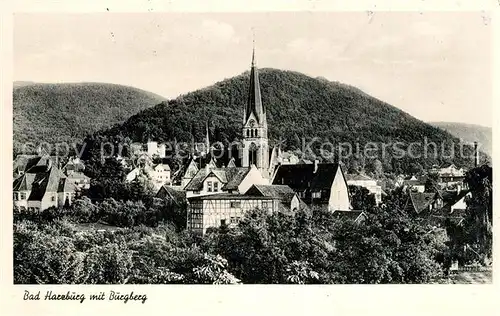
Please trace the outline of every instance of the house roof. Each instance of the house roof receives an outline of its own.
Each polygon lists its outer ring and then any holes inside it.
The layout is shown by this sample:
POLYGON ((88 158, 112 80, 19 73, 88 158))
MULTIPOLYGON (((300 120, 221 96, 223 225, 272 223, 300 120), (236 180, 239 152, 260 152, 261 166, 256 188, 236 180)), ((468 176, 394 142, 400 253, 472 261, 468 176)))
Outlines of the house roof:
POLYGON ((333 216, 339 219, 344 220, 356 221, 361 217, 365 216, 363 211, 359 210, 337 210, 333 212, 333 216))
POLYGON ((253 195, 258 195, 277 198, 286 204, 290 204, 292 200, 296 193, 287 185, 254 185, 244 194, 253 195))
POLYGON ((224 170, 227 178, 228 182, 224 185, 223 190, 234 190, 238 189, 238 187, 245 178, 249 172, 251 168, 237 167, 233 167, 231 168, 227 168, 224 170))
POLYGON ((234 194, 228 193, 224 193, 222 194, 215 194, 200 196, 195 196, 188 198, 190 201, 195 200, 268 200, 270 201, 279 199, 272 197, 270 197, 251 195, 234 194))
POLYGON ((413 192, 409 192, 409 196, 411 204, 411 206, 415 211, 417 214, 420 213, 429 207, 429 205, 435 201, 436 193, 429 193, 413 192))
POLYGON ((355 173, 357 174, 346 174, 345 177, 347 181, 375 181, 375 180, 366 175, 359 173, 355 173))
POLYGON ((238 167, 234 167, 232 168, 215 168, 207 171, 207 169, 205 168, 200 169, 193 179, 189 182, 185 188, 185 190, 190 191, 198 191, 202 189, 204 180, 209 176, 212 175, 216 176, 224 185, 222 188, 224 190, 233 190, 237 189, 250 170, 250 168, 238 167))
POLYGON ((182 189, 167 185, 163 185, 160 189, 156 195, 156 197, 161 198, 167 198, 171 199, 174 203, 179 204, 180 204, 186 200, 186 191, 182 190, 182 189))
POLYGON ((274 184, 280 184, 287 185, 296 191, 310 189, 313 191, 328 189, 330 189, 337 173, 337 169, 341 166, 337 163, 317 164, 317 170, 315 173, 315 164, 309 164, 279 165, 272 182, 274 184))

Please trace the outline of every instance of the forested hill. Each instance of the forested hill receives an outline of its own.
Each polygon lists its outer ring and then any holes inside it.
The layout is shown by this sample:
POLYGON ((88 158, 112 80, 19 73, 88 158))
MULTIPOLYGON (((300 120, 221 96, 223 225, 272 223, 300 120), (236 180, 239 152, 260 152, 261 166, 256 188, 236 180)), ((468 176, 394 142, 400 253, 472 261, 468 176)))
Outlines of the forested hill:
POLYGON ((471 124, 460 123, 450 122, 430 122, 429 124, 440 128, 447 131, 454 136, 464 140, 466 142, 472 143, 476 140, 480 145, 482 150, 486 153, 491 156, 492 154, 492 131, 491 127, 487 127, 479 125, 471 124))
POLYGON ((127 86, 98 83, 77 83, 51 84, 27 82, 13 82, 13 135, 15 148, 25 142, 31 142, 37 144, 44 142, 53 143, 63 141, 69 142, 79 141, 89 133, 110 127, 114 124, 123 122, 131 116, 164 100, 164 98, 149 92, 127 86))
MULTIPOLYGON (((407 144, 411 142, 423 143, 425 138, 440 144, 445 143, 447 148, 459 141, 446 131, 436 128, 417 119, 397 108, 368 95, 356 88, 336 82, 330 82, 322 78, 313 78, 300 73, 273 69, 262 69, 259 71, 263 102, 267 110, 270 142, 280 139, 286 139, 286 148, 291 149, 301 148, 301 137, 320 137, 336 144, 343 142, 364 144, 368 142, 386 143, 403 142, 407 144)), ((217 83, 212 86, 192 92, 143 111, 133 116, 123 124, 107 131, 107 134, 127 136, 134 141, 145 141, 149 138, 161 141, 190 141, 193 133, 196 141, 203 141, 207 120, 210 127, 210 136, 212 140, 218 140, 226 143, 240 137, 242 123, 243 107, 247 100, 247 91, 249 83, 249 73, 245 73, 217 83)), ((449 159, 420 159, 414 160, 405 160, 406 164, 418 161, 416 169, 451 160, 449 159)), ((380 157, 384 165, 389 168, 398 163, 389 157, 380 157)), ((455 163, 465 166, 469 163, 468 159, 454 159, 455 163)), ((317 148, 321 142, 315 142, 317 148)), ((471 153, 468 147, 465 152, 471 153)))

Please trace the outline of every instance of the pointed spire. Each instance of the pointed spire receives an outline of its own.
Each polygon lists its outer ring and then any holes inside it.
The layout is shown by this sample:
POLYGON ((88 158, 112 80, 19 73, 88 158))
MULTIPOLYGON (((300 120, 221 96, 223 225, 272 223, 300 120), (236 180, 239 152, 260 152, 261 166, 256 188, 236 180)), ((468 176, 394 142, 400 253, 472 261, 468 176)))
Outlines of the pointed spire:
POLYGON ((255 64, 255 40, 253 40, 252 61, 250 75, 250 84, 247 105, 244 112, 244 124, 247 122, 252 113, 254 114, 255 118, 259 124, 266 122, 265 114, 265 110, 262 104, 259 77, 256 65, 255 64))
POLYGON ((255 66, 255 33, 254 29, 252 29, 253 33, 253 37, 252 41, 253 45, 252 54, 252 60, 251 64, 252 68, 255 66))

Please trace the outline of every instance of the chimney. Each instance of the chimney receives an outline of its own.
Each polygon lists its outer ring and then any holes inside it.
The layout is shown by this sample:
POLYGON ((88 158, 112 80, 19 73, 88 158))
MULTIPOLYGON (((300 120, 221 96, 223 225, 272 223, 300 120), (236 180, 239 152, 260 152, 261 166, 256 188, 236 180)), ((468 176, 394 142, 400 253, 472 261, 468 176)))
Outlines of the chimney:
POLYGON ((314 162, 314 169, 313 173, 316 173, 318 169, 319 160, 315 159, 314 162))
POLYGON ((477 167, 479 166, 479 156, 478 147, 478 143, 476 140, 474 143, 474 166, 477 167))

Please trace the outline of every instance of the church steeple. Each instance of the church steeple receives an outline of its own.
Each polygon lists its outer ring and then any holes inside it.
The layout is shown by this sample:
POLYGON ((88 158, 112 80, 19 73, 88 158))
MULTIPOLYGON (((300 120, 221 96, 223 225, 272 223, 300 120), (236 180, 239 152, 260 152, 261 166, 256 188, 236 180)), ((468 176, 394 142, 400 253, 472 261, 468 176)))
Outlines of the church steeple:
POLYGON ((249 91, 246 109, 245 108, 244 124, 247 123, 253 112, 254 117, 258 124, 263 124, 266 120, 265 114, 265 110, 262 104, 260 85, 258 72, 255 61, 255 42, 252 53, 252 58, 250 74, 250 80, 249 91))
POLYGON ((242 134, 243 138, 243 148, 242 167, 248 167, 254 165, 259 169, 265 178, 269 178, 269 161, 267 125, 266 113, 262 102, 259 78, 259 76, 255 61, 255 42, 252 53, 252 60, 250 74, 250 81, 248 97, 246 106, 244 107, 243 126, 242 134))

